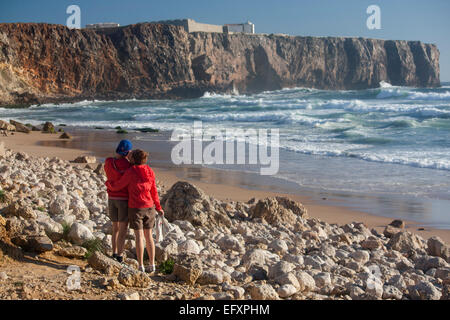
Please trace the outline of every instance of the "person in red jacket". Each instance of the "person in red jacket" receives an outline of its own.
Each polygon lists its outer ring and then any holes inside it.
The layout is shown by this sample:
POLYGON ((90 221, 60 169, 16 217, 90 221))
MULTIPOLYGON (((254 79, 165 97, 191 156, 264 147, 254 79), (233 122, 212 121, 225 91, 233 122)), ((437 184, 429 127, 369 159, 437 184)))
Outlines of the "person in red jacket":
MULTIPOLYGON (((122 262, 123 260, 122 254, 124 249, 124 245, 128 228, 128 189, 124 188, 114 191, 108 188, 108 209, 110 218, 112 222, 112 244, 113 256, 117 261, 122 262)), ((105 171, 108 181, 112 182, 117 181, 121 178, 127 169, 131 167, 131 165, 127 158, 132 148, 131 142, 127 140, 121 140, 116 150, 116 158, 107 158, 105 161, 105 171)))
POLYGON ((107 181, 106 186, 113 191, 127 188, 129 196, 128 205, 128 216, 130 228, 134 230, 136 238, 136 252, 139 264, 139 270, 145 272, 143 261, 144 249, 143 240, 145 237, 150 264, 149 272, 155 272, 154 257, 155 248, 152 233, 157 212, 162 215, 164 214, 159 200, 154 171, 147 165, 148 153, 138 149, 131 152, 130 158, 132 165, 125 173, 119 181, 107 181))

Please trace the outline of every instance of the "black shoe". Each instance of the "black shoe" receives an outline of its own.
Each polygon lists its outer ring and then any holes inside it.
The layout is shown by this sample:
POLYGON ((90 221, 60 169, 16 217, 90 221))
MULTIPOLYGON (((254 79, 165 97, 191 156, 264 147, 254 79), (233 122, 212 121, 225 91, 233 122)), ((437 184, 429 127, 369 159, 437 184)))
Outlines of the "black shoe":
POLYGON ((123 256, 116 255, 115 259, 120 263, 124 262, 123 261, 123 256))
POLYGON ((117 259, 117 256, 119 256, 115 253, 113 253, 112 257, 113 259, 117 259))

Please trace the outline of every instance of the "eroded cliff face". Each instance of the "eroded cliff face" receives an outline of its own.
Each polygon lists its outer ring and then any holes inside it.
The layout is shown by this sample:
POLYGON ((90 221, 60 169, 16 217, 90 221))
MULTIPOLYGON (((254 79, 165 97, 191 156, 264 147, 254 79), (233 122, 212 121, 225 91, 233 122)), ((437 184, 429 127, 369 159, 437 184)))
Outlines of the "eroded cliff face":
POLYGON ((436 46, 419 42, 391 41, 357 38, 324 38, 265 35, 202 33, 187 34, 182 27, 145 23, 102 31, 82 30, 72 30, 60 25, 36 24, 0 24, 0 104, 23 105, 48 102, 73 101, 87 99, 172 98, 189 98, 201 96, 205 91, 226 92, 237 90, 241 93, 252 93, 289 87, 308 87, 326 89, 359 89, 377 87, 382 80, 394 85, 422 87, 427 86, 439 86, 439 52, 436 46))

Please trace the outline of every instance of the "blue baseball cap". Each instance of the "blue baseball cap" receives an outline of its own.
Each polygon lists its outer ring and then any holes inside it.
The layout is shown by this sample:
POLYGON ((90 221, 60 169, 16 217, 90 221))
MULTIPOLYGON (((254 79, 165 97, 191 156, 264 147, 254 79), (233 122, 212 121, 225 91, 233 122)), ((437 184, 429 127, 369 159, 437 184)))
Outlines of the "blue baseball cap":
POLYGON ((132 149, 132 143, 128 140, 122 140, 117 147, 116 152, 118 154, 123 156, 127 156, 128 154, 132 149))

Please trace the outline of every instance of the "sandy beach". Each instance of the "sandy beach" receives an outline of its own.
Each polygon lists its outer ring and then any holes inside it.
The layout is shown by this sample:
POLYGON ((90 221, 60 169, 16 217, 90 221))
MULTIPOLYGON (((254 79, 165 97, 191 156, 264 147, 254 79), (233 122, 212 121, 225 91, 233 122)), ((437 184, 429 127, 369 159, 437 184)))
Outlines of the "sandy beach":
MULTIPOLYGON (((364 222, 368 228, 373 228, 380 232, 384 230, 385 226, 394 219, 379 216, 341 206, 319 204, 311 198, 301 194, 289 194, 275 190, 270 186, 249 188, 243 187, 239 175, 227 173, 227 179, 219 179, 222 183, 215 183, 210 181, 218 181, 217 176, 225 174, 217 170, 202 168, 197 170, 201 173, 197 175, 188 174, 187 168, 176 168, 153 165, 158 179, 169 189, 175 182, 182 180, 190 182, 198 186, 208 194, 220 200, 247 201, 252 198, 259 199, 272 196, 286 196, 304 204, 310 216, 318 218, 332 224, 344 224, 354 222, 364 222)), ((87 133, 82 131, 76 131, 71 142, 59 139, 59 134, 47 134, 39 132, 31 132, 30 134, 18 133, 0 139, 5 142, 5 146, 15 151, 21 151, 37 157, 58 157, 64 160, 72 160, 81 155, 94 155, 101 159, 109 155, 113 156, 113 149, 109 152, 103 148, 99 147, 97 152, 94 151, 96 147, 102 144, 102 139, 107 135, 109 140, 118 140, 125 138, 109 131, 105 132, 91 130, 87 133)), ((407 230, 418 234, 425 238, 437 235, 445 241, 450 243, 450 230, 427 228, 419 230, 419 223, 414 221, 405 221, 407 230)), ((154 152, 150 155, 156 160, 163 156, 154 152)), ((68 131, 72 134, 69 127, 68 131)))

